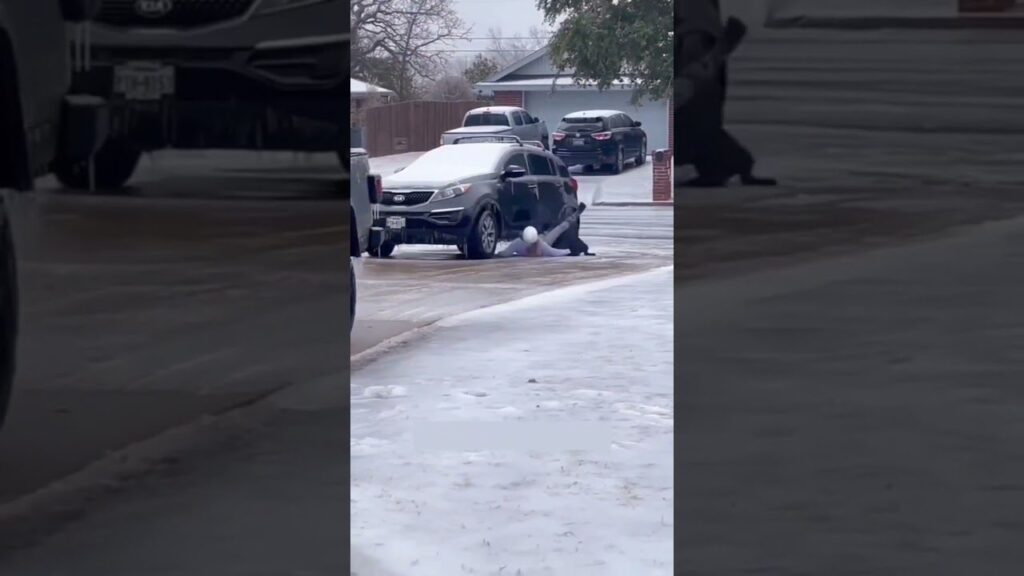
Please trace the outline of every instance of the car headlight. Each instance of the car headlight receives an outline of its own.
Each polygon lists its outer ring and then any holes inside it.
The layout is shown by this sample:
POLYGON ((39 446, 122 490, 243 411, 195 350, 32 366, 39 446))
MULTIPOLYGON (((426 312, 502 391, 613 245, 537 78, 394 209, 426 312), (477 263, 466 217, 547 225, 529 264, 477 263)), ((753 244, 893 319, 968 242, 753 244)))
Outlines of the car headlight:
POLYGON ((444 200, 456 197, 469 191, 470 186, 466 185, 459 185, 440 190, 434 196, 433 200, 436 201, 444 200))
POLYGON ((255 13, 256 15, 260 15, 302 7, 327 1, 328 0, 260 0, 255 13))

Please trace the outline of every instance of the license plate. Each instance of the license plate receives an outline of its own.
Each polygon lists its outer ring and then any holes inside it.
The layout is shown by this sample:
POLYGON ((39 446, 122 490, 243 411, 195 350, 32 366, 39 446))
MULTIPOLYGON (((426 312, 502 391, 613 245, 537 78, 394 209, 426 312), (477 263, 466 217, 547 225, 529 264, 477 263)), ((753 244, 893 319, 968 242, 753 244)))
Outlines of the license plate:
POLYGON ((128 100, 138 100, 147 101, 158 100, 175 92, 175 79, 174 68, 155 63, 136 62, 114 67, 114 92, 123 95, 128 100))
POLYGON ((406 219, 403 217, 391 216, 386 218, 386 227, 393 230, 404 229, 405 227, 406 219))
POLYGON ((573 138, 572 142, 574 146, 581 146, 585 145, 585 139, 579 138, 573 138))

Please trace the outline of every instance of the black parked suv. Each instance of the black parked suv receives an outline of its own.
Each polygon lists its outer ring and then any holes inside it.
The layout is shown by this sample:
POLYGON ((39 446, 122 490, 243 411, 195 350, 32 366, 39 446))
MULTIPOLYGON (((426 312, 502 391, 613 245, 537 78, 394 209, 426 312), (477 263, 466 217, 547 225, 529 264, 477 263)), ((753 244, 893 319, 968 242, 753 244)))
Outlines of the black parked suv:
POLYGON ((647 155, 647 135, 641 128, 641 122, 635 121, 623 112, 611 110, 590 110, 571 113, 562 119, 556 132, 552 133, 553 146, 552 151, 569 166, 582 165, 589 172, 596 168, 607 167, 615 174, 622 172, 626 162, 632 160, 636 166, 645 164, 647 155))
POLYGON ((538 146, 526 145, 514 136, 469 136, 427 152, 401 171, 383 178, 383 194, 379 217, 375 224, 383 229, 383 242, 370 254, 382 257, 389 256, 397 244, 456 245, 468 258, 485 259, 493 256, 499 241, 515 239, 529 225, 543 231, 555 226, 575 211, 577 204, 577 182, 570 176, 567 166, 551 153, 538 146))
MULTIPOLYGON (((274 150, 342 153, 347 128, 348 70, 348 4, 338 0, 103 0, 92 27, 89 66, 74 74, 74 90, 110 100, 112 125, 107 140, 94 159, 95 185, 100 188, 118 188, 132 176, 142 152, 164 148, 274 150)), ((60 158, 55 167, 56 176, 69 188, 86 188, 88 181, 88 163, 76 158, 60 158)))

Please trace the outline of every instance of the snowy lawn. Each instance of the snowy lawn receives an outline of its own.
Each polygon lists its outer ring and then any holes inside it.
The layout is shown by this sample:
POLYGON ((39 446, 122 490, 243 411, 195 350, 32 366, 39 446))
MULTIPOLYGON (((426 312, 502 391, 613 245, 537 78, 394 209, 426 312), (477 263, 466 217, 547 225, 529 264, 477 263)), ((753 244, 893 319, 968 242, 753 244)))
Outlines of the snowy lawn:
POLYGON ((372 557, 396 575, 500 574, 505 575, 670 575, 672 567, 673 331, 673 275, 670 267, 641 275, 563 289, 443 321, 439 329, 352 375, 352 546, 360 555, 372 557))

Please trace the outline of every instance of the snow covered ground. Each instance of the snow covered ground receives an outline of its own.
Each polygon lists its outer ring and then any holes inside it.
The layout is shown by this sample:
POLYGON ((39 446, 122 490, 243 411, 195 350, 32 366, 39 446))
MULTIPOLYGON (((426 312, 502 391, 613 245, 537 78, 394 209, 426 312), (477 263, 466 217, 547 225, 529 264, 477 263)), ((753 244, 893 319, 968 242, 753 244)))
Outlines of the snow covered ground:
MULTIPOLYGON (((622 203, 633 204, 653 203, 653 165, 649 158, 647 163, 639 167, 628 165, 623 173, 617 175, 602 173, 583 175, 578 167, 574 167, 570 170, 579 183, 579 197, 581 201, 593 205, 622 203)), ((384 176, 394 173, 396 169, 406 166, 420 156, 422 152, 408 153, 370 158, 371 170, 384 176)))
POLYGON ((353 572, 362 576, 385 571, 401 575, 503 574, 512 575, 669 575, 672 567, 673 330, 673 275, 670 267, 651 272, 565 288, 441 321, 438 328, 352 374, 351 473, 353 558, 378 563, 372 570, 353 564, 353 572))

